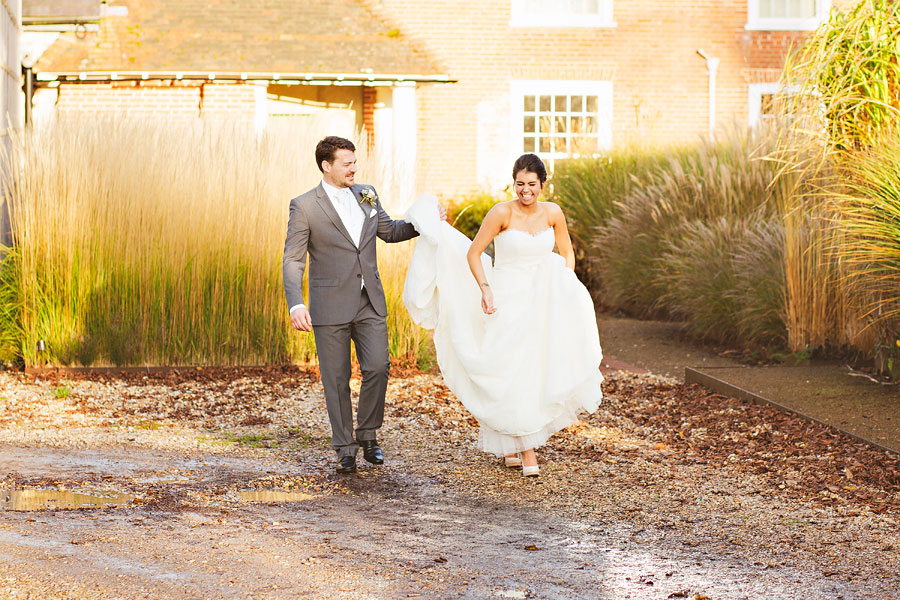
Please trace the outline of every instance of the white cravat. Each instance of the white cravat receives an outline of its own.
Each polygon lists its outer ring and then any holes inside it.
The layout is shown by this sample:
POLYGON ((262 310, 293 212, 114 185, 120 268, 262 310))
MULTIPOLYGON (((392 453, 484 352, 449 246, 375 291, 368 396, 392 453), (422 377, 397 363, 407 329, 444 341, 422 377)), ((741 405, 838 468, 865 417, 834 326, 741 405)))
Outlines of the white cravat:
MULTIPOLYGON (((354 244, 359 247, 361 233, 365 217, 362 210, 358 207, 356 199, 350 188, 338 188, 326 183, 323 178, 321 183, 327 195, 345 228, 349 234, 354 244)), ((298 304, 289 308, 289 313, 304 304, 298 304)), ((362 279, 361 290, 366 282, 362 279)))

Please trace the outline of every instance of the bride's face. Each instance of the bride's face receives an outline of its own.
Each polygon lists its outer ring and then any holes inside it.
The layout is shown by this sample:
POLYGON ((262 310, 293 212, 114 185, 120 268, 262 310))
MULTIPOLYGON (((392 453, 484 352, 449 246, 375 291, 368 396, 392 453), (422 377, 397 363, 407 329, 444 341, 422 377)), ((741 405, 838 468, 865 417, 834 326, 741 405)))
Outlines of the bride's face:
POLYGON ((524 170, 518 172, 515 177, 514 188, 515 186, 515 192, 520 203, 526 206, 536 203, 542 190, 542 185, 537 174, 524 170))

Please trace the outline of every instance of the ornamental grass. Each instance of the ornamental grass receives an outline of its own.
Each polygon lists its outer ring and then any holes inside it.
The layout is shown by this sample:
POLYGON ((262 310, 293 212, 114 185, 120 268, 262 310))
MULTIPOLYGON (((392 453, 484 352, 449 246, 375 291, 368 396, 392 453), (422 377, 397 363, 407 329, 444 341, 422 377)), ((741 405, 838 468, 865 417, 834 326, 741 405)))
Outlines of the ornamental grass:
MULTIPOLYGON (((295 332, 290 326, 282 287, 281 262, 290 199, 315 185, 321 176, 312 157, 315 145, 326 133, 317 123, 300 123, 258 133, 248 124, 196 119, 182 121, 111 119, 58 120, 28 132, 18 140, 14 156, 6 156, 12 176, 7 180, 15 246, 6 257, 0 280, 0 352, 6 361, 20 355, 28 365, 253 365, 312 361, 316 355, 313 335, 295 332)), ((382 277, 393 309, 390 336, 393 355, 413 364, 431 361, 427 335, 411 324, 397 305, 410 250, 380 248, 382 277)), ((366 172, 366 165, 377 163, 360 150, 360 181, 379 183, 378 173, 366 172)))

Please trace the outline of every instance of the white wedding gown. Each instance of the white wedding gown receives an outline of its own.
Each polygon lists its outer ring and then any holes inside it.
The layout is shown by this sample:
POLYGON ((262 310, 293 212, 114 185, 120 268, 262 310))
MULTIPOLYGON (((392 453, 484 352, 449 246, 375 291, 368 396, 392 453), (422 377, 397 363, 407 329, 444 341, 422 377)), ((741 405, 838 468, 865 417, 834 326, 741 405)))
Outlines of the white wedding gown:
POLYGON ((602 399, 600 365, 602 356, 593 303, 588 291, 566 266, 563 257, 553 252, 555 240, 552 227, 538 234, 509 229, 494 237, 496 261, 492 268, 489 256, 481 255, 485 272, 494 294, 496 312, 490 316, 483 313, 479 288, 465 258, 471 242, 465 235, 440 220, 436 197, 426 195, 418 199, 404 217, 420 233, 404 286, 403 300, 415 323, 433 330, 438 362, 446 384, 480 424, 479 447, 485 451, 501 456, 540 446, 556 432, 577 421, 580 412, 594 412, 602 399))

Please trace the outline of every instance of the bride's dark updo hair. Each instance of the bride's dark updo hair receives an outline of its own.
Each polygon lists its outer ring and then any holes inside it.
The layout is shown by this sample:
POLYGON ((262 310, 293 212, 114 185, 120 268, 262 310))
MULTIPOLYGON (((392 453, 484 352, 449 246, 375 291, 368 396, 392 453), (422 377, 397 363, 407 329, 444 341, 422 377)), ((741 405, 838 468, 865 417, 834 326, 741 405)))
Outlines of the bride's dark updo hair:
POLYGON ((532 153, 528 153, 520 156, 515 162, 513 168, 513 180, 519 172, 524 171, 534 173, 537 175, 542 186, 547 181, 547 174, 545 166, 541 159, 536 155, 532 153))

